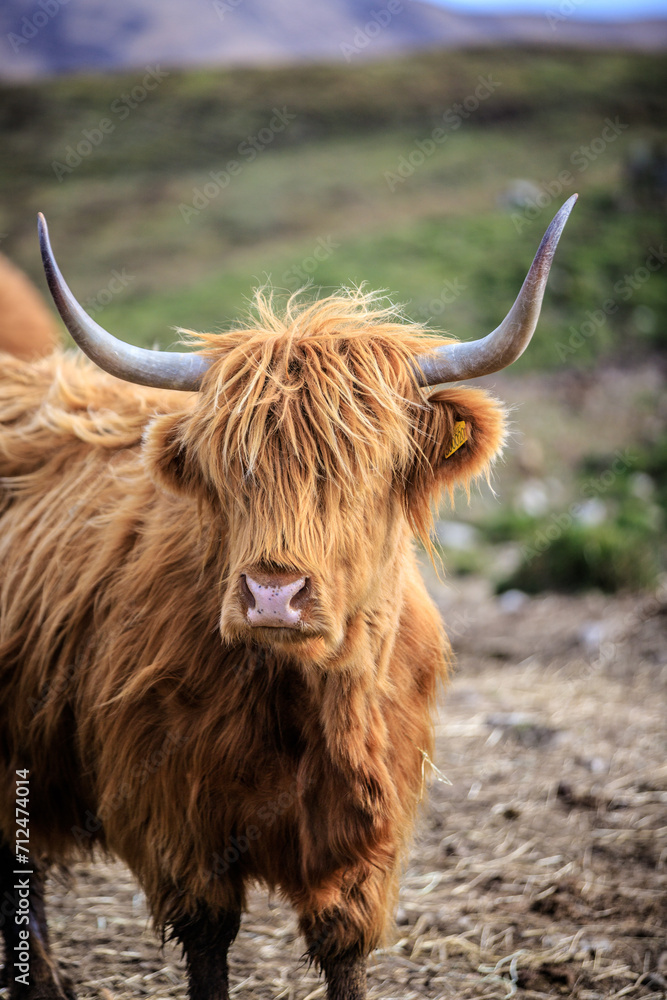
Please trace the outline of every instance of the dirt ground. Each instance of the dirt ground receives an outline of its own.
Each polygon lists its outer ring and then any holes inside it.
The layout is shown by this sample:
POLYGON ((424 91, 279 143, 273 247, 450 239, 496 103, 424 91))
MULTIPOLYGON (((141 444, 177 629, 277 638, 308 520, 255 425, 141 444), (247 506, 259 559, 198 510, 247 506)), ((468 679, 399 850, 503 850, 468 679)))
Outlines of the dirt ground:
MULTIPOLYGON (((395 941, 370 961, 369 996, 375 1000, 421 1000, 568 997, 584 1000, 667 997, 667 943, 665 936, 667 841, 667 766, 665 760, 665 691, 667 676, 667 595, 617 598, 506 595, 495 599, 481 580, 433 585, 457 653, 457 671, 438 718, 436 756, 417 836, 403 879, 395 941)), ((122 865, 79 866, 72 889, 53 881, 50 888, 50 921, 57 953, 83 999, 186 998, 185 970, 175 948, 160 946, 147 921, 143 895, 122 865)), ((315 1000, 326 995, 320 979, 300 961, 303 947, 289 909, 257 890, 231 955, 233 996, 250 1000, 315 1000)))

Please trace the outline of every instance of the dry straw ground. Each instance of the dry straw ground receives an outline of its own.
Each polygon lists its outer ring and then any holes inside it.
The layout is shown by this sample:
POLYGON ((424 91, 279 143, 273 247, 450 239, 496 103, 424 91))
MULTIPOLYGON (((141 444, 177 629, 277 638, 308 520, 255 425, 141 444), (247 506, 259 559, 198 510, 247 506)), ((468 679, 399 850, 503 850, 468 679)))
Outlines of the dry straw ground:
MULTIPOLYGON (((479 580, 463 585, 433 587, 458 652, 458 671, 438 719, 436 764, 452 783, 444 783, 435 772, 403 881, 395 942, 371 961, 368 995, 375 1000, 488 1000, 569 997, 581 1000, 666 997, 667 949, 664 932, 667 849, 667 768, 665 764, 665 682, 667 675, 667 597, 575 598, 544 596, 513 607, 510 599, 494 600, 479 580)), ((168 945, 162 952, 147 922, 142 894, 127 871, 117 863, 78 868, 72 889, 52 881, 49 899, 55 946, 84 999, 186 998, 185 972, 177 951, 168 945)), ((300 961, 302 948, 290 910, 257 890, 232 953, 232 996, 249 1000, 315 1000, 326 995, 319 978, 300 961)))

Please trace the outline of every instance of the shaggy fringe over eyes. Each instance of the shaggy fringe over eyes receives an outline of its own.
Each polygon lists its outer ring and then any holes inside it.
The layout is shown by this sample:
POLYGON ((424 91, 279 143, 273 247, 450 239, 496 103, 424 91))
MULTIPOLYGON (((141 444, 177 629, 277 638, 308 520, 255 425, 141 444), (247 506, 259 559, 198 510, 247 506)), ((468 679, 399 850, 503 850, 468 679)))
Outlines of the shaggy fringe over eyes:
MULTIPOLYGON (((272 290, 261 289, 255 292, 253 309, 245 325, 222 334, 194 333, 182 330, 188 344, 213 359, 194 408, 185 421, 180 438, 204 472, 210 488, 244 508, 263 504, 262 519, 266 526, 271 509, 276 514, 276 543, 280 549, 278 521, 289 525, 297 511, 302 530, 310 515, 320 523, 335 517, 341 508, 351 511, 366 489, 376 489, 378 480, 406 483, 418 466, 428 470, 435 455, 426 429, 451 437, 453 418, 436 419, 428 400, 417 384, 414 358, 452 339, 430 334, 423 326, 409 323, 393 305, 379 295, 354 288, 314 302, 304 301, 303 292, 290 297, 281 309, 272 290)), ((417 517, 411 519, 417 533, 428 546, 430 498, 449 484, 432 480, 417 517)), ((471 476, 486 471, 476 462, 471 476)))
POLYGON ((308 468, 317 479, 337 482, 344 495, 352 495, 372 476, 388 476, 395 468, 402 469, 412 460, 411 411, 419 398, 411 358, 435 345, 419 326, 405 324, 395 306, 382 306, 378 296, 357 289, 308 304, 299 294, 291 296, 281 312, 276 304, 274 292, 257 290, 254 299, 254 312, 245 327, 223 334, 188 334, 188 340, 215 359, 201 392, 201 410, 211 412, 211 396, 219 418, 211 422, 207 443, 219 462, 215 478, 243 477, 258 486, 269 471, 272 477, 266 488, 274 489, 276 461, 308 468))

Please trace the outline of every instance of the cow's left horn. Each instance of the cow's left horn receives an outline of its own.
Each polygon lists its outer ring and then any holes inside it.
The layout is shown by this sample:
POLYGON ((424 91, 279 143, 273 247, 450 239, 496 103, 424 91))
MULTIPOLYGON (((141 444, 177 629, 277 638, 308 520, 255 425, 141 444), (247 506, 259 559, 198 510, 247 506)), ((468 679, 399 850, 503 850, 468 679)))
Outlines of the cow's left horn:
POLYGON ((519 294, 510 311, 499 327, 482 339, 471 342, 447 344, 426 355, 417 358, 417 378, 422 387, 447 382, 454 382, 490 374, 506 367, 516 360, 527 347, 537 325, 543 296, 554 254, 564 227, 578 196, 574 194, 565 203, 553 219, 544 236, 519 294))
POLYGON ((48 285, 58 311, 72 337, 84 353, 102 369, 121 379, 141 385, 190 391, 195 391, 199 389, 202 378, 210 365, 210 361, 195 353, 175 353, 150 350, 136 347, 119 340, 105 330, 89 317, 76 300, 63 278, 53 255, 49 239, 47 224, 43 214, 38 214, 38 227, 42 260, 48 285))

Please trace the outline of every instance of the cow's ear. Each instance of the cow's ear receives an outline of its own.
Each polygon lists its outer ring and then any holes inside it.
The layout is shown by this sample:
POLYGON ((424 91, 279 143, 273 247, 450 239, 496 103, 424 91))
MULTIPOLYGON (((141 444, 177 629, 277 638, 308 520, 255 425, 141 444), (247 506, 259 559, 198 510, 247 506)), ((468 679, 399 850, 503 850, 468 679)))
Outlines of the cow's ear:
POLYGON ((499 402, 482 390, 466 387, 439 390, 432 394, 416 414, 415 427, 415 459, 408 476, 407 501, 410 514, 418 531, 428 530, 431 503, 443 490, 451 496, 459 485, 468 491, 473 480, 488 473, 492 462, 502 449, 506 434, 506 421, 504 408, 499 402))
POLYGON ((186 446, 187 434, 187 424, 191 418, 191 414, 182 412, 161 415, 152 420, 144 433, 143 446, 143 454, 146 469, 156 485, 178 495, 191 495, 201 489, 203 476, 199 464, 186 446))

